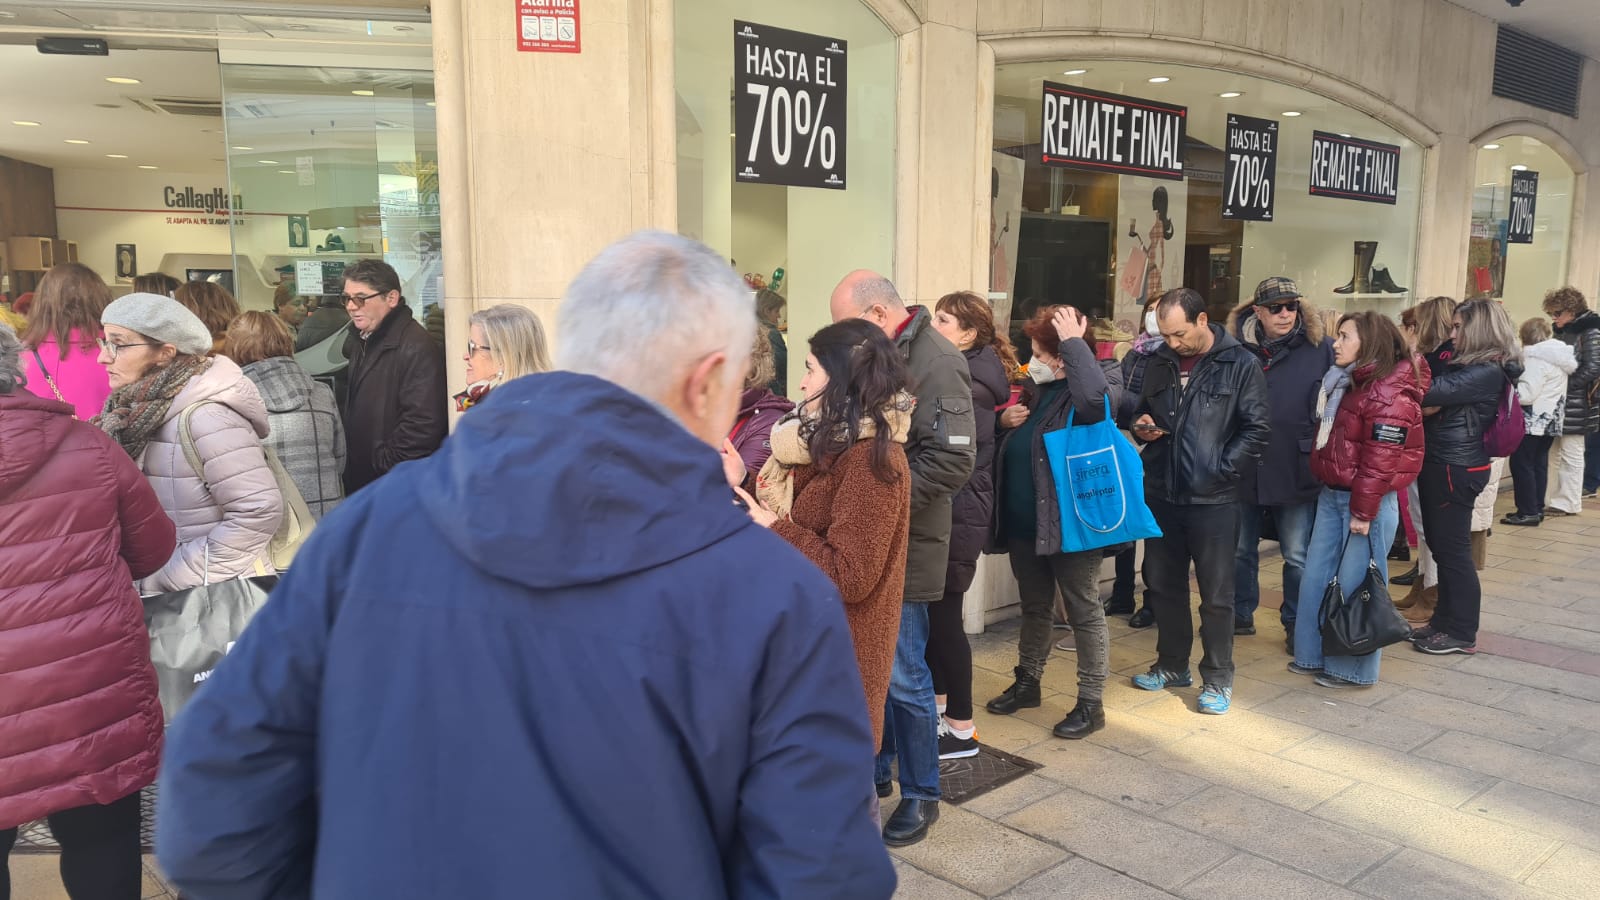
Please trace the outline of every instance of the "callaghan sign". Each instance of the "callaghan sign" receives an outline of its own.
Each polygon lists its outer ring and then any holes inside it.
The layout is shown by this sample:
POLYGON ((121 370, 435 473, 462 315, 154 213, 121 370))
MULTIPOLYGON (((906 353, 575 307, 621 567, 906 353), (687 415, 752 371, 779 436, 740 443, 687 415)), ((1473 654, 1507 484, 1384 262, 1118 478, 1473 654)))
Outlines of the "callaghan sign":
POLYGON ((209 213, 224 212, 235 209, 242 204, 241 196, 237 195, 229 196, 223 188, 215 188, 208 192, 201 192, 192 187, 165 186, 164 199, 166 207, 174 209, 201 210, 209 213))

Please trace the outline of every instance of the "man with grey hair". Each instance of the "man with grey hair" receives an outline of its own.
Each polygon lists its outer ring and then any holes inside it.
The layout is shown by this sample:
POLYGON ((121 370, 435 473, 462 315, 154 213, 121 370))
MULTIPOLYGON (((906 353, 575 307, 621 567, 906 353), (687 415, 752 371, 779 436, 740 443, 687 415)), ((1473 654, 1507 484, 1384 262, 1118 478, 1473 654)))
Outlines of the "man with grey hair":
POLYGON ((517 378, 492 391, 437 453, 378 480, 324 520, 266 606, 170 732, 158 829, 159 860, 174 882, 193 897, 326 896, 515 898, 645 896, 890 898, 896 877, 873 824, 871 733, 843 603, 828 579, 735 504, 717 451, 734 419, 756 321, 743 284, 712 251, 682 237, 645 231, 610 245, 571 284, 558 312, 560 371, 517 378))
POLYGON ((929 604, 943 597, 952 522, 952 498, 966 484, 976 461, 976 431, 970 373, 964 355, 933 328, 931 312, 921 305, 908 308, 888 278, 864 269, 847 274, 831 294, 830 309, 834 322, 861 317, 879 326, 901 351, 917 401, 905 450, 910 468, 912 507, 903 605, 884 722, 884 740, 877 761, 874 780, 880 797, 890 794, 890 763, 897 758, 901 801, 883 828, 884 841, 894 847, 920 842, 939 815, 939 715, 926 654, 929 632, 929 604))

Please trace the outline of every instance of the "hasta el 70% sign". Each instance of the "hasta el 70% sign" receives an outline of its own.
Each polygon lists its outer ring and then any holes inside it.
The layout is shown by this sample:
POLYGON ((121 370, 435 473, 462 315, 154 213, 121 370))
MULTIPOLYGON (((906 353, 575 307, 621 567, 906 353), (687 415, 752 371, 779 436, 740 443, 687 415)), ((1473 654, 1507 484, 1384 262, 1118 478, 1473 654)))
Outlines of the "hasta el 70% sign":
POLYGON ((735 177, 742 182, 845 189, 845 126, 847 46, 845 41, 744 22, 735 22, 735 177))

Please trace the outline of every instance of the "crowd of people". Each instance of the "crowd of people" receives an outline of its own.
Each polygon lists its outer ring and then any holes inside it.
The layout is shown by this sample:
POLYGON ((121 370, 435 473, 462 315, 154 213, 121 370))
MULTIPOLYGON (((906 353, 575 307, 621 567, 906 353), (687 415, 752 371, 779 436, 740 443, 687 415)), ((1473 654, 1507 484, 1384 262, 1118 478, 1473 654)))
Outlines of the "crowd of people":
POLYGON ((0 861, 22 823, 48 817, 72 897, 132 897, 138 889, 138 791, 160 775, 157 854, 184 896, 512 896, 533 882, 559 896, 633 895, 889 897, 896 878, 884 848, 922 841, 940 817, 940 761, 979 754, 964 606, 982 553, 1007 555, 1023 619, 1013 682, 985 705, 996 716, 1041 706, 1052 649, 1073 652, 1078 691, 1053 733, 1072 741, 1106 728, 1111 615, 1157 631, 1155 660, 1131 682, 1149 692, 1195 685, 1197 713, 1225 715, 1233 704, 1235 636, 1255 634, 1262 537, 1281 548, 1287 668, 1332 691, 1375 684, 1383 654, 1325 654, 1321 625, 1330 581, 1352 590, 1414 531, 1417 561, 1402 607, 1420 653, 1475 653, 1489 503, 1506 452, 1518 499, 1510 527, 1575 513, 1594 491, 1584 454, 1600 423, 1600 319, 1571 287, 1550 292, 1543 317, 1515 326, 1498 302, 1431 297, 1394 320, 1372 311, 1322 316, 1289 277, 1268 277, 1224 323, 1187 287, 1152 296, 1138 337, 1118 361, 1094 346, 1089 318, 1069 304, 1038 308, 1014 349, 981 295, 953 292, 930 307, 906 303, 888 277, 864 269, 844 275, 828 300, 832 323, 789 347, 781 295, 751 291, 716 253, 684 237, 642 231, 605 248, 570 285, 558 311, 553 356, 540 318, 520 306, 493 306, 470 316, 456 431, 448 440, 443 353, 401 295, 395 270, 373 259, 346 269, 341 342, 350 366, 335 390, 294 362, 306 328, 335 306, 280 299, 271 311, 243 312, 222 287, 149 278, 117 300, 90 269, 69 263, 44 276, 20 335, 0 332, 0 744, 13 748, 0 788, 0 861), (267 552, 287 503, 272 466, 280 464, 320 525, 227 656, 174 721, 164 724, 138 598, 272 571, 267 552), (1144 481, 1133 488, 1161 531, 1137 545, 1070 550, 1047 434, 1110 419, 1141 449, 1144 481), (788 352, 805 359, 794 403, 785 393, 788 352), (1191 570, 1198 585, 1200 657, 1195 669, 1191 570), (1115 558, 1112 590, 1100 597, 1105 558, 1115 558))

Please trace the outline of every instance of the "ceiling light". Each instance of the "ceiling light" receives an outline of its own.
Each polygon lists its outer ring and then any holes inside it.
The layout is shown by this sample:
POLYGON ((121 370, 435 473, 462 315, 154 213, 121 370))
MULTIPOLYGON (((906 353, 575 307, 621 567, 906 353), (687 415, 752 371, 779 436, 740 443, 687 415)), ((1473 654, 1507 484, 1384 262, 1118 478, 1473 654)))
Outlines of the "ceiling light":
POLYGON ((373 90, 357 89, 350 92, 354 95, 367 97, 374 96, 375 92, 373 90))
POLYGON ((145 170, 152 170, 157 169, 157 166, 153 165, 139 165, 137 168, 145 170))
POLYGON ((281 164, 279 161, 262 159, 264 160, 258 160, 258 163, 264 165, 271 165, 273 166, 281 164))
POLYGON ((88 140, 80 139, 65 139, 64 142, 69 144, 80 145, 86 145, 90 143, 88 140))
POLYGON ((124 159, 129 158, 124 154, 106 154, 106 158, 117 159, 124 159))
POLYGON ((32 127, 39 127, 41 123, 36 121, 24 120, 13 120, 11 124, 15 126, 32 127))
POLYGON ((1221 98, 1226 99, 1236 98, 1242 95, 1242 92, 1236 91, 1227 91, 1217 95, 1221 98))
POLYGON ((1529 168, 1526 165, 1518 164, 1510 167, 1511 171, 1525 171, 1529 168))
POLYGON ((1479 184, 1482 187, 1494 187, 1498 186, 1498 182, 1487 182, 1479 184))
POLYGON ((1302 113, 1298 111, 1285 111, 1282 115, 1286 117, 1298 117, 1302 115, 1302 113))
POLYGON ((295 170, 277 170, 279 174, 297 174, 295 170))
POLYGON ((425 106, 430 107, 436 107, 436 102, 431 100, 425 103, 425 106))
POLYGON ((1344 138, 1351 138, 1352 136, 1351 134, 1347 133, 1340 133, 1340 136, 1344 138))
POLYGON ((238 145, 233 147, 230 149, 237 151, 250 151, 255 148, 248 146, 238 145))
POLYGON ((112 76, 104 78, 107 82, 122 85, 132 85, 141 83, 141 79, 123 76, 112 76))
POLYGON ((393 27, 396 32, 406 33, 414 30, 413 26, 404 24, 400 24, 393 27))
POLYGON ((1073 76, 1086 74, 1089 70, 1082 68, 1076 68, 1078 69, 1067 70, 1062 74, 1069 76, 1073 76))
POLYGON ((1148 79, 1148 83, 1156 84, 1165 83, 1171 81, 1170 77, 1164 76, 1156 76, 1148 79))
POLYGON ((1495 150, 1500 149, 1501 144, 1495 143, 1487 143, 1482 145, 1481 149, 1486 150, 1495 150))

